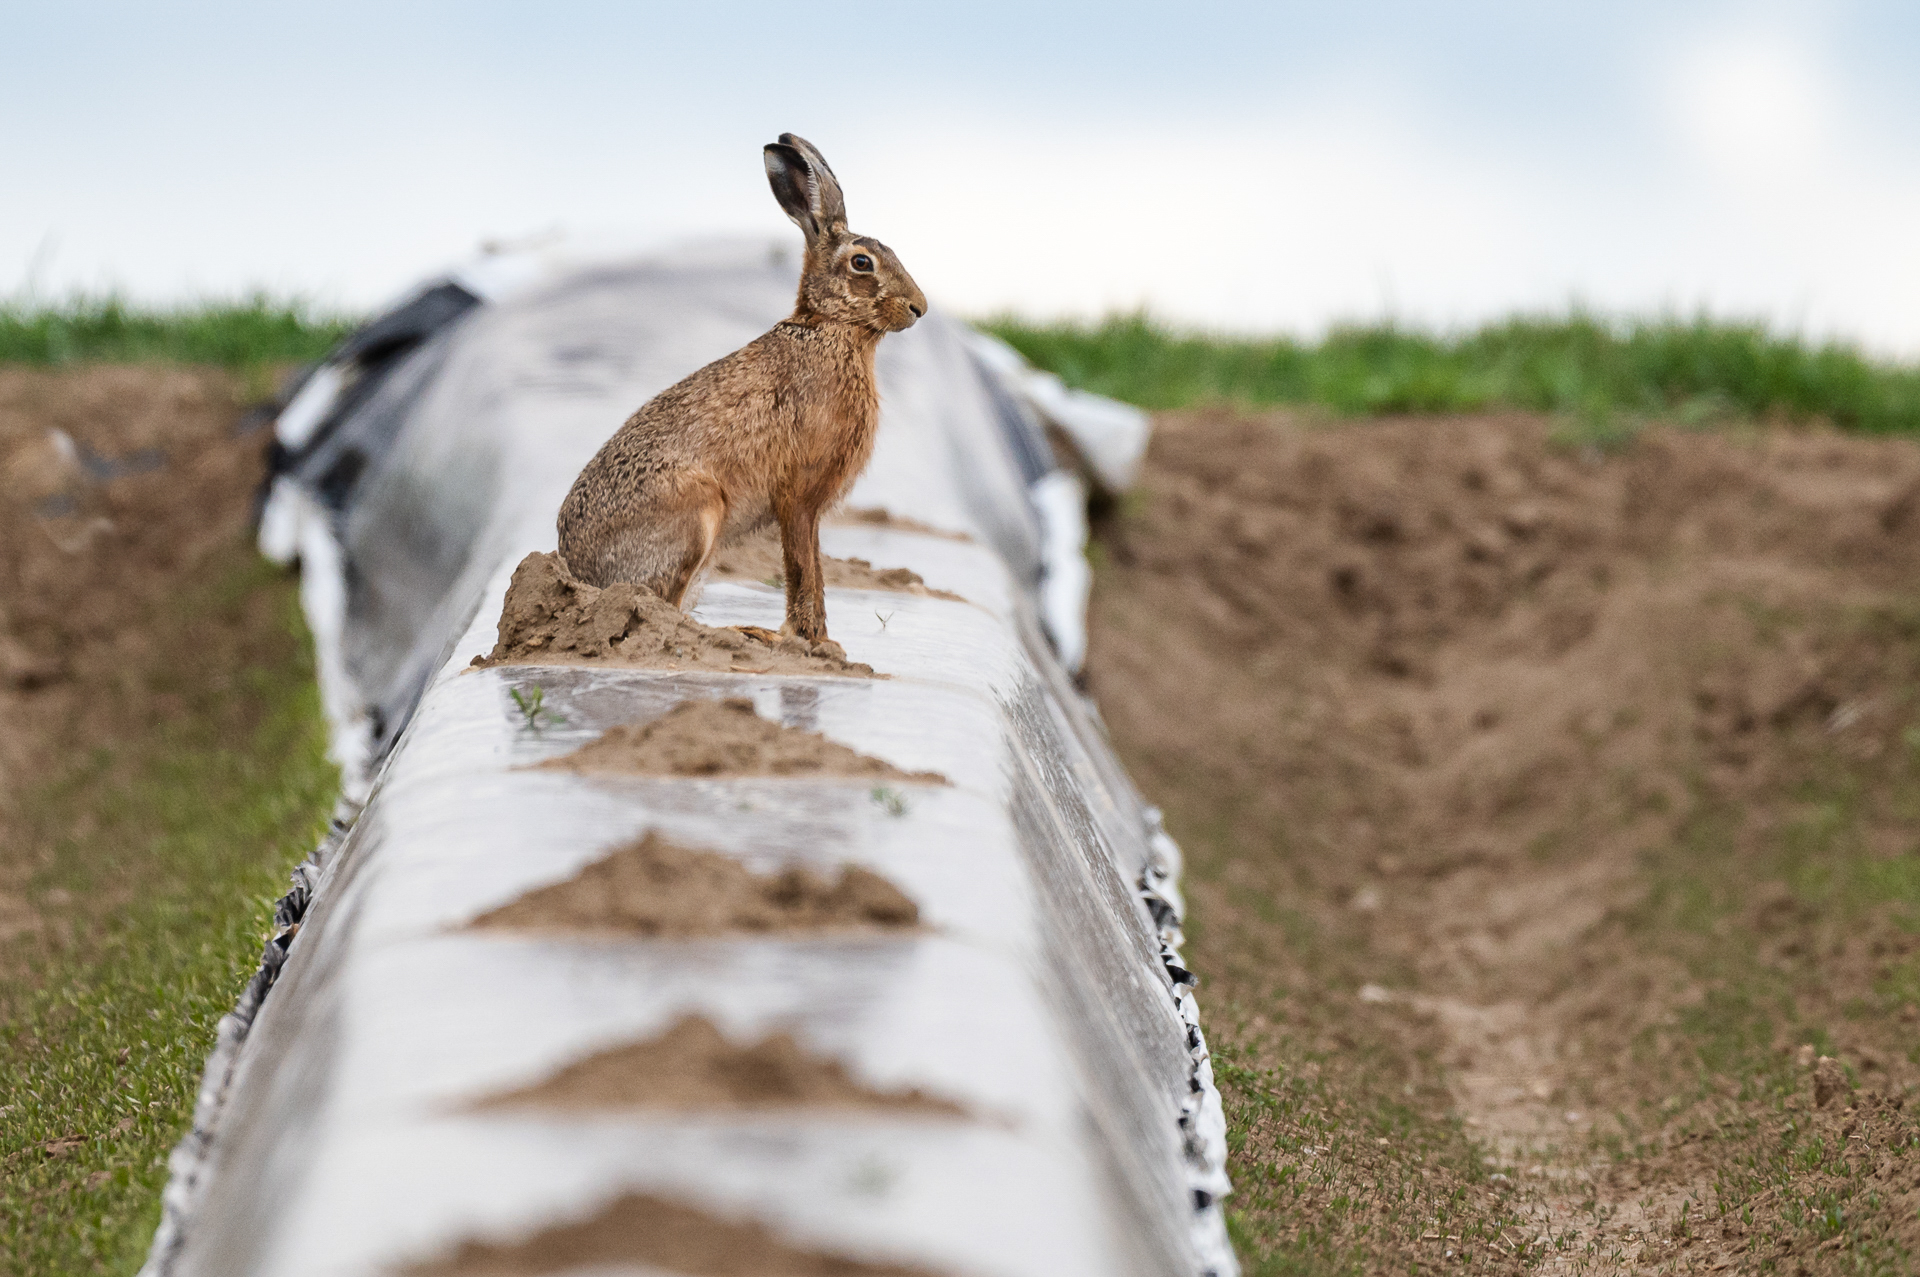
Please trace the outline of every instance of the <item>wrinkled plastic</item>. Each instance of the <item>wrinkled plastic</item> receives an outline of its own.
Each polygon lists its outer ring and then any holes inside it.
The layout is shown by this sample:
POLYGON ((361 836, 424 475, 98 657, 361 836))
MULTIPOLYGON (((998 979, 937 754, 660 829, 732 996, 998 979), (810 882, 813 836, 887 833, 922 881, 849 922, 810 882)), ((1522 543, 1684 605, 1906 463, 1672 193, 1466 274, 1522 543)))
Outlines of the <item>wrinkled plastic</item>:
POLYGON ((985 333, 973 333, 969 342, 975 355, 1024 405, 1065 436, 1097 487, 1114 497, 1133 488, 1151 436, 1151 421, 1147 414, 1134 406, 1068 387, 1056 375, 1031 368, 1013 347, 985 333))
MULTIPOLYGON (((510 572, 525 553, 554 546, 553 513, 578 467, 634 406, 684 373, 764 330, 791 298, 792 268, 762 254, 730 264, 623 263, 505 289, 418 342, 351 414, 311 433, 336 458, 364 444, 365 462, 337 501, 295 463, 276 498, 319 608, 328 707, 366 806, 316 862, 266 991, 239 1027, 226 1026, 149 1272, 287 1276, 387 1272, 478 1238, 514 1240, 639 1188, 766 1224, 823 1250, 961 1274, 1225 1273, 1233 1268, 1220 1219, 1225 1134, 1178 940, 1177 852, 1133 792, 1040 627, 1045 524, 1030 502, 1020 441, 960 328, 935 316, 881 344, 882 425, 873 463, 850 499, 968 536, 968 541, 864 523, 825 526, 825 551, 910 568, 965 602, 882 591, 829 590, 831 634, 885 680, 468 665, 489 649, 510 572), (526 937, 462 930, 475 915, 553 882, 649 829, 767 870, 788 863, 868 865, 918 902, 924 927, 910 935, 747 937, 672 943, 526 937), (780 1027, 878 1087, 916 1087, 964 1106, 968 1120, 878 1114, 477 1114, 469 1101, 544 1077, 588 1051, 647 1036, 692 1010, 741 1038, 780 1027), (834 780, 611 778, 525 768, 618 724, 651 719, 685 698, 749 695, 762 715, 953 783, 895 785, 905 803, 878 801, 869 784, 834 780)), ((708 624, 780 625, 783 594, 762 584, 711 582, 695 614, 708 624)))

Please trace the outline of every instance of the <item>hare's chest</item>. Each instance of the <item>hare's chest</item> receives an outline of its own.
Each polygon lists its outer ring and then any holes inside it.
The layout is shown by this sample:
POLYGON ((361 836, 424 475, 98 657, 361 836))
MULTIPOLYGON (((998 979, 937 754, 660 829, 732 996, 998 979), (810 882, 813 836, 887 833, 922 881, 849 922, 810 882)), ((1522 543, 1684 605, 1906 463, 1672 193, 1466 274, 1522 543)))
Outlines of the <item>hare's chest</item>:
POLYGON ((877 426, 878 405, 870 384, 853 384, 829 387, 827 393, 814 397, 799 426, 795 458, 802 469, 824 476, 863 467, 872 447, 877 426))

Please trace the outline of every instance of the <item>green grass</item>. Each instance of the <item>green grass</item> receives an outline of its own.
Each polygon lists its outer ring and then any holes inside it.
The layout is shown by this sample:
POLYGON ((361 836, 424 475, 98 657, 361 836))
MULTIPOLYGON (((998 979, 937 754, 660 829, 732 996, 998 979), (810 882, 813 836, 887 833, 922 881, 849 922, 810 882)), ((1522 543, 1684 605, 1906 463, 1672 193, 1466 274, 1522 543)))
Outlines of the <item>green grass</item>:
MULTIPOLYGON (((1337 328, 1318 343, 1279 337, 1237 337, 1177 330, 1141 314, 1114 316, 1095 324, 1038 324, 1006 315, 983 325, 1071 384, 1157 410, 1216 402, 1317 405, 1348 414, 1462 411, 1508 406, 1574 417, 1601 434, 1624 418, 1816 420, 1863 432, 1920 431, 1920 366, 1873 360, 1843 343, 1816 344, 1757 325, 1707 319, 1612 321, 1577 312, 1564 317, 1519 316, 1461 334, 1440 335, 1388 325, 1337 328)), ((292 300, 259 295, 169 308, 140 307, 112 297, 77 298, 53 306, 0 302, 0 364, 58 365, 80 362, 178 362, 240 367, 318 360, 359 321, 292 300)))
POLYGON ((1737 1219, 1756 1255, 1795 1245, 1805 1250, 1843 1236, 1849 1272, 1910 1272, 1915 1258, 1880 1177, 1897 1165, 1901 1183, 1911 1176, 1920 1129, 1909 1114, 1868 1107, 1856 1140, 1838 1103, 1818 1111, 1809 1102, 1809 1077, 1793 1060, 1792 1044, 1807 1043, 1819 1054, 1852 1055, 1838 1044, 1846 1020, 1863 1021, 1884 1051, 1912 1042, 1912 1031, 1897 1028, 1899 1008, 1920 993, 1920 959, 1905 938, 1920 927, 1920 842, 1911 833, 1920 804, 1920 622, 1906 605, 1795 615, 1749 607, 1756 632, 1799 629, 1818 636, 1813 650, 1837 652, 1856 642, 1884 649, 1872 679, 1895 748, 1846 753, 1816 737, 1795 747, 1795 782, 1763 821, 1744 804, 1699 794, 1696 807, 1669 843, 1646 851, 1647 894, 1619 919, 1639 946, 1669 954, 1700 986, 1702 998, 1634 1044, 1637 1066, 1667 1080, 1669 1099, 1620 1116, 1625 1130, 1617 1154, 1645 1139, 1649 1148, 1709 1140, 1737 1153, 1715 1161, 1711 1199, 1701 1203, 1700 1221, 1717 1226, 1737 1219), (1847 966, 1846 953, 1876 953, 1877 979, 1847 966), (1753 912, 1761 900, 1773 901, 1771 913, 1753 912))
POLYGON ((1440 336, 1390 325, 1337 328, 1317 344, 1283 337, 1245 338, 1176 330, 1141 314, 1114 316, 1096 324, 1038 325, 1007 316, 983 326, 1071 385, 1159 410, 1222 402, 1246 405, 1316 405, 1347 414, 1474 411, 1502 406, 1576 417, 1601 433, 1622 418, 1661 418, 1695 422, 1737 418, 1828 422, 1842 429, 1881 433, 1920 430, 1920 366, 1876 361, 1843 344, 1815 344, 1754 325, 1700 319, 1614 322, 1575 312, 1565 318, 1517 317, 1457 335, 1440 336))
POLYGON ((312 362, 322 357, 357 325, 358 319, 319 312, 300 302, 258 294, 236 301, 212 301, 170 308, 145 308, 111 297, 77 298, 52 306, 0 301, 0 364, 52 366, 89 362, 137 363, 162 362, 213 365, 236 369, 262 365, 312 362))
POLYGON ((1223 1203, 1228 1229, 1247 1277, 1335 1277, 1444 1271, 1509 1272, 1534 1259, 1532 1237, 1468 1129, 1453 1116, 1433 1051, 1439 1042, 1430 1025, 1408 1026, 1397 1009, 1354 1007, 1352 990, 1383 965, 1358 928, 1305 904, 1293 859, 1305 853, 1286 822, 1243 795, 1223 795, 1212 776, 1173 764, 1155 787, 1187 852, 1187 954, 1202 973, 1206 1032, 1223 1103, 1233 1192, 1223 1203))
POLYGON ((30 892, 57 932, 0 963, 0 1273, 25 1274, 131 1273, 142 1260, 158 1220, 166 1154, 186 1130, 213 1031, 258 961, 274 899, 286 891, 288 870, 318 841, 338 780, 324 753, 324 728, 294 584, 237 545, 214 576, 173 603, 151 628, 188 636, 214 612, 260 605, 263 592, 285 628, 285 638, 238 670, 148 689, 180 700, 181 711, 119 752, 99 751, 27 798, 25 843, 40 859, 30 892))
POLYGON ((1457 1121, 1435 1119, 1389 1097, 1380 1077, 1282 1035, 1265 1046, 1291 1064, 1264 1068, 1249 1063, 1253 1053, 1232 1041, 1247 1035, 1244 1025, 1223 1026, 1213 1055, 1227 1120, 1235 1193, 1225 1202, 1229 1231, 1249 1277, 1361 1274, 1387 1267, 1419 1272, 1423 1253, 1432 1269, 1514 1256, 1536 1259, 1524 1217, 1489 1190, 1488 1167, 1457 1121))
MULTIPOLYGON (((1038 324, 1005 315, 983 325, 1069 384, 1158 410, 1213 403, 1318 405, 1345 414, 1468 411, 1507 406, 1573 417, 1602 438, 1624 419, 1827 421, 1842 429, 1882 433, 1920 430, 1920 366, 1873 360, 1843 343, 1816 344, 1754 325, 1708 319, 1615 321, 1575 312, 1565 317, 1519 316, 1461 334, 1440 335, 1388 325, 1337 328, 1318 343, 1279 337, 1233 337, 1173 329, 1142 314, 1114 316, 1096 324, 1038 324)), ((182 362, 235 368, 316 360, 352 330, 358 320, 258 293, 244 299, 166 308, 139 307, 112 297, 78 298, 52 306, 0 302, 0 364, 56 365, 83 362, 182 362)))
MULTIPOLYGON (((1613 1142, 1617 1158, 1701 1141, 1726 1150, 1713 1161, 1711 1190, 1698 1203, 1695 1221, 1712 1232, 1736 1224, 1738 1246, 1766 1272, 1789 1247, 1805 1252, 1825 1241, 1844 1246, 1848 1272, 1911 1273, 1914 1259, 1885 1191, 1883 1176, 1910 1179, 1919 1132, 1907 1116, 1883 1109, 1857 1142, 1841 1102, 1819 1111, 1807 1100, 1808 1078, 1776 1044, 1783 1038, 1807 1042, 1821 1055, 1838 1052, 1825 1022, 1831 1011, 1806 1007, 1803 982, 1760 961, 1759 946, 1724 909, 1713 927, 1680 900, 1697 882, 1681 883, 1677 893, 1672 870, 1660 877, 1642 922, 1679 931, 1690 969, 1709 986, 1700 1004, 1681 1010, 1669 1031, 1648 1032, 1636 1046, 1642 1067, 1666 1065, 1674 1085, 1671 1123, 1648 1102, 1639 1113, 1618 1114, 1624 1133, 1613 1142), (1862 1142, 1886 1152, 1862 1156, 1862 1142)), ((1711 841, 1722 814, 1710 814, 1697 832, 1711 841)), ((1859 862, 1840 854, 1836 869, 1857 872, 1859 862)), ((1776 860, 1776 868, 1795 859, 1790 851, 1776 860)))

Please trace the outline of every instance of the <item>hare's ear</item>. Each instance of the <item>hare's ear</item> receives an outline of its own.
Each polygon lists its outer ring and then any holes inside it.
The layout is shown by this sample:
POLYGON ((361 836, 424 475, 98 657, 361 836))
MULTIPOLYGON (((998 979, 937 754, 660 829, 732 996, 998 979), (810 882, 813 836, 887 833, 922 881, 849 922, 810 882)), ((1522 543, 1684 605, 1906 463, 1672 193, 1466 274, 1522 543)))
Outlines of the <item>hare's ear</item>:
POLYGON ((764 160, 770 184, 776 199, 787 214, 811 238, 840 233, 846 228, 844 198, 836 178, 819 152, 803 139, 791 134, 783 134, 779 141, 764 148, 764 160))

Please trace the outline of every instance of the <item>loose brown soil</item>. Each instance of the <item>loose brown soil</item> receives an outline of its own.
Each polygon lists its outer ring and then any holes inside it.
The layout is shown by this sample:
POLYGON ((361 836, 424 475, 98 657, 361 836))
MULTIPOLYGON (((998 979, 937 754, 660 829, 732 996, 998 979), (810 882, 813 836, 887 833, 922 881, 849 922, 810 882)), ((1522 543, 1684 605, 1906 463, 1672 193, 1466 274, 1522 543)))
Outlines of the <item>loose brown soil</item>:
MULTIPOLYGON (((857 558, 842 559, 822 554, 823 580, 827 587, 891 591, 964 602, 959 594, 928 587, 918 573, 906 568, 875 569, 868 560, 857 558)), ((777 586, 784 582, 784 567, 781 546, 776 532, 768 531, 717 550, 710 571, 718 579, 754 580, 777 586)))
POLYGON ((907 773, 880 759, 860 754, 823 736, 761 718, 746 698, 684 701, 661 717, 645 723, 616 726, 577 750, 535 766, 584 773, 697 777, 797 777, 870 779, 945 785, 947 780, 936 772, 907 773))
POLYGON ((617 850, 564 881, 532 891, 473 920, 473 928, 522 931, 575 932, 664 939, 860 930, 903 931, 918 925, 918 905, 883 877, 859 866, 846 866, 831 883, 804 866, 790 866, 774 874, 758 874, 724 854, 681 847, 652 832, 638 841, 617 850))
POLYGON ((504 601, 496 646, 488 656, 474 658, 473 666, 581 664, 654 669, 876 677, 871 665, 846 661, 839 645, 827 640, 812 643, 797 636, 781 637, 766 631, 708 627, 696 621, 642 586, 619 582, 602 589, 577 580, 557 554, 535 552, 517 566, 504 601))
POLYGON ((723 1217, 685 1203, 646 1194, 626 1194, 583 1221, 551 1226, 518 1243, 467 1241, 445 1259, 408 1267, 409 1277, 528 1277, 594 1266, 639 1265, 693 1277, 933 1277, 930 1270, 833 1254, 786 1240, 762 1222, 723 1217))
POLYGON ((1915 817, 1920 814, 1920 449, 1910 442, 1806 434, 1650 432, 1616 456, 1554 444, 1549 423, 1526 415, 1318 426, 1294 416, 1202 412, 1161 418, 1137 502, 1106 522, 1093 610, 1090 682, 1124 758, 1190 849, 1196 966, 1236 1130, 1239 1227, 1249 1252, 1381 1273, 1446 1261, 1484 1269, 1834 1271, 1920 1246, 1917 1123, 1899 1104, 1920 1079, 1920 1012, 1897 1013, 1916 987, 1915 817), (1815 1038, 1861 1081, 1860 1094, 1814 1106, 1815 1038))
POLYGON ((702 1015, 687 1015, 654 1038, 600 1051, 569 1065, 546 1080, 480 1101, 480 1110, 553 1109, 592 1111, 615 1109, 865 1111, 962 1117, 964 1109, 916 1089, 883 1092, 852 1077, 840 1061, 811 1053, 786 1032, 776 1032, 749 1044, 733 1043, 702 1015))

